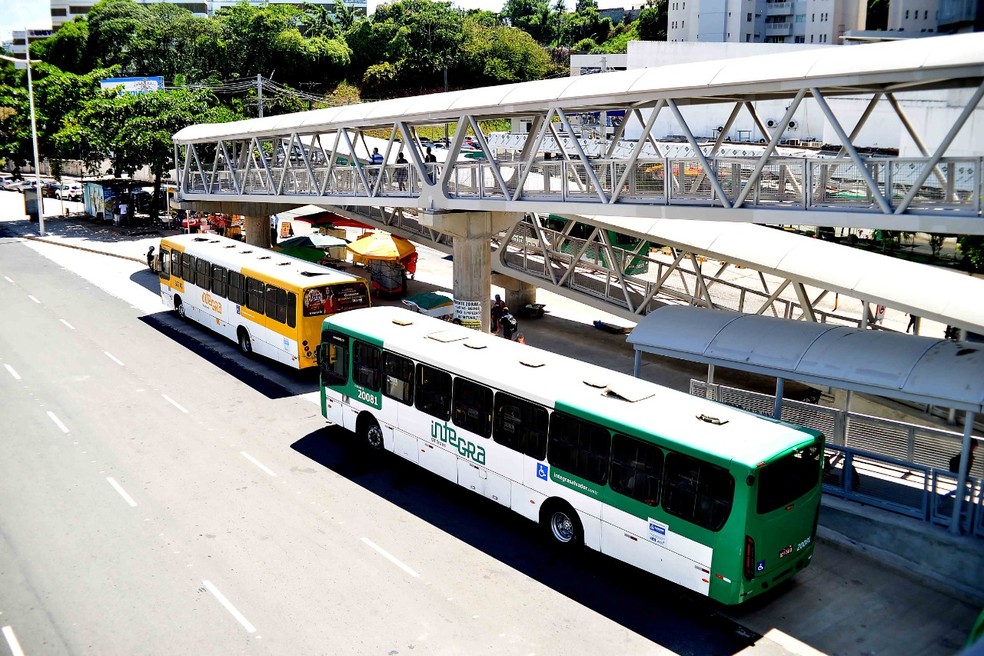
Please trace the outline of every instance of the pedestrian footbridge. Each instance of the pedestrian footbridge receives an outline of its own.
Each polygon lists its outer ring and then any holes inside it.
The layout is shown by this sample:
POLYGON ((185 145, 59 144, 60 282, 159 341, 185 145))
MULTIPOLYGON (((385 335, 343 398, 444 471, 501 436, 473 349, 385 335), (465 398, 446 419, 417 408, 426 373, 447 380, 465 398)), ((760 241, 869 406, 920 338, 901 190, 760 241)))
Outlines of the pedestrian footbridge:
POLYGON ((982 185, 984 139, 975 120, 984 92, 984 34, 969 34, 639 69, 411 97, 229 123, 190 126, 175 135, 176 176, 181 200, 359 207, 385 207, 432 213, 463 211, 521 215, 529 213, 871 228, 958 234, 983 234, 982 185), (919 157, 903 157, 866 153, 854 144, 867 124, 890 115, 919 157), (833 150, 792 148, 787 137, 799 110, 807 106, 822 114, 835 142, 833 150), (910 120, 904 99, 927 91, 961 100, 945 126, 910 120), (689 108, 718 105, 726 118, 712 136, 696 134, 687 115, 689 108), (740 115, 751 116, 758 130, 749 143, 735 144, 725 140, 740 115), (830 101, 846 96, 862 100, 860 116, 837 116, 830 101), (658 117, 670 115, 679 132, 671 142, 653 129, 658 117), (787 108, 780 118, 760 117, 758 102, 782 100, 787 108), (451 135, 446 147, 438 148, 420 137, 425 128, 451 135), (614 134, 592 131, 601 113, 618 118, 614 134), (500 134, 486 127, 506 122, 518 128, 500 134), (372 164, 372 148, 380 149, 382 164, 372 164), (396 163, 401 151, 407 163, 396 163))

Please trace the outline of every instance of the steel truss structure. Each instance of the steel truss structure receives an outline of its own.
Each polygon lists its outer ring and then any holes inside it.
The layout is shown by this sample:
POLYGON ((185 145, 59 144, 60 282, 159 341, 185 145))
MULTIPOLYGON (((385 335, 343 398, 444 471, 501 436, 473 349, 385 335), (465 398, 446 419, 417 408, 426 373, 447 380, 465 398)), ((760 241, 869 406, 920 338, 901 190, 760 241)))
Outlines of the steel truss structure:
MULTIPOLYGON (((793 277, 783 277, 746 269, 743 282, 723 275, 736 265, 708 258, 702 251, 661 245, 616 231, 612 226, 594 224, 585 216, 563 220, 532 214, 492 238, 493 271, 526 282, 631 321, 638 321, 653 309, 672 303, 857 327, 876 314, 866 301, 847 297, 832 290, 820 289, 793 277), (587 226, 588 233, 576 238, 571 232, 587 226)), ((449 254, 453 249, 450 238, 421 223, 416 212, 395 208, 355 207, 334 209, 341 214, 449 254)))
POLYGON ((984 98, 984 35, 963 35, 772 56, 629 71, 440 94, 219 125, 193 126, 175 135, 176 174, 182 199, 394 207, 407 209, 579 214, 880 228, 892 230, 984 234, 981 156, 948 155, 984 98), (934 148, 927 147, 900 103, 899 96, 916 90, 970 89, 957 118, 934 148), (923 157, 883 157, 862 154, 853 143, 878 106, 887 105, 923 157), (816 105, 840 142, 837 154, 791 154, 782 150, 783 135, 800 106, 808 101, 816 105), (725 136, 743 111, 749 114, 766 141, 755 156, 737 157, 725 154, 725 136), (712 103, 731 109, 715 141, 701 142, 684 115, 686 107, 712 103), (575 126, 580 115, 617 110, 626 114, 611 141, 587 139, 575 126), (509 148, 501 148, 482 126, 488 119, 521 119, 530 122, 530 130, 509 148), (666 147, 652 131, 658 116, 671 114, 689 145, 688 156, 668 156, 666 147), (425 162, 421 127, 447 127, 452 136, 441 162, 425 162), (865 110, 852 126, 832 112, 829 99, 847 94, 868 99, 865 110), (755 100, 788 99, 786 113, 771 127, 756 113, 755 100), (778 68, 798 74, 759 80, 755 71, 778 68), (371 142, 381 149, 383 164, 373 163, 371 142), (405 153, 407 163, 396 163, 397 152, 405 153), (628 130, 637 132, 638 139, 625 139, 628 130), (858 72, 858 62, 875 62, 858 72))

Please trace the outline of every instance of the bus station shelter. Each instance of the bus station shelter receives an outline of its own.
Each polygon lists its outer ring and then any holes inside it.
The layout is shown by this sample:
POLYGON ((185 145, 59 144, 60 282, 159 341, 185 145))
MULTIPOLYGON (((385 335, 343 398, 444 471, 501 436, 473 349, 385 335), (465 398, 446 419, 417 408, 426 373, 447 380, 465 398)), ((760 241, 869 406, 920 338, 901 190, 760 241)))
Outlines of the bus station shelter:
MULTIPOLYGON (((965 411, 958 489, 965 489, 975 416, 984 411, 984 344, 902 334, 686 306, 665 306, 647 314, 626 338, 635 350, 634 375, 640 376, 642 353, 649 353, 774 377, 777 381, 773 417, 780 418, 784 380, 788 380, 965 411)), ((963 495, 956 495, 951 530, 957 532, 963 495)))

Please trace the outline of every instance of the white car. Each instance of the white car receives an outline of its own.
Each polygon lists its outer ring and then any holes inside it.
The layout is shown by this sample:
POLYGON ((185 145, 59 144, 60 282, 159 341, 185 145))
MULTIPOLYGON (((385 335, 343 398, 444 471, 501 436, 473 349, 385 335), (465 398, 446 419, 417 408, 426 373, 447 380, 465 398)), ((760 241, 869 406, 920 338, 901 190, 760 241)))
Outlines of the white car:
POLYGON ((65 184, 55 191, 55 197, 61 200, 80 201, 82 200, 83 194, 82 185, 74 183, 68 183, 70 184, 65 184))

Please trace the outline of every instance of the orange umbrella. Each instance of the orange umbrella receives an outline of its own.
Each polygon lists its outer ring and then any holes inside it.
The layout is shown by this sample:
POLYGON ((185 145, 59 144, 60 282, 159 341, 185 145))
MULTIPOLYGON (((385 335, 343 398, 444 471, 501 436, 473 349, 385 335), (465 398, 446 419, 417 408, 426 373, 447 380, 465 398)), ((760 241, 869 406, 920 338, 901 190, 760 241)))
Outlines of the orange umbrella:
POLYGON ((367 260, 399 261, 416 252, 414 245, 407 240, 384 232, 375 232, 350 243, 345 247, 356 257, 352 258, 357 262, 367 260))

